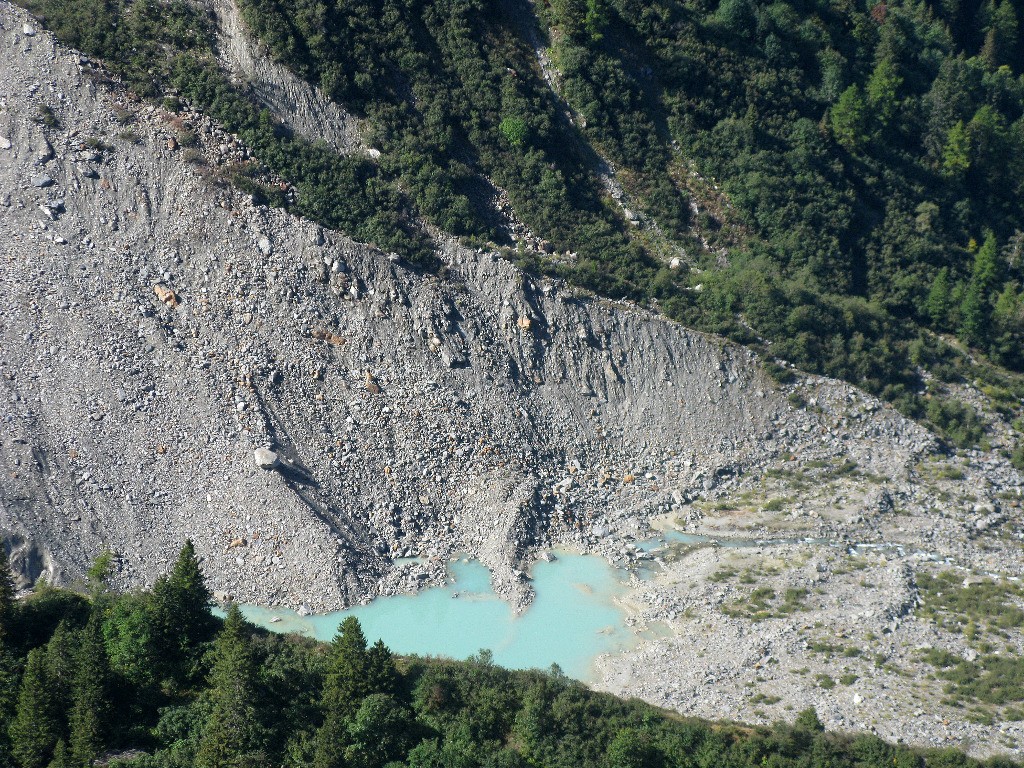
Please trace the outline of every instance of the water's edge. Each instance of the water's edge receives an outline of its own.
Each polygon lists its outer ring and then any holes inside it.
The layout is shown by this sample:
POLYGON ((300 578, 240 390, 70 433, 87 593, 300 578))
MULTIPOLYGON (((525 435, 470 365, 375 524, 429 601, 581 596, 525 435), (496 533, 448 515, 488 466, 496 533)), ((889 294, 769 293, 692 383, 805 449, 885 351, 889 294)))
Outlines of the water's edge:
MULTIPOLYGON (((447 583, 411 594, 378 598, 368 604, 321 615, 300 615, 292 610, 245 605, 241 608, 248 621, 276 632, 298 633, 329 642, 345 616, 357 616, 369 643, 380 639, 396 653, 464 659, 484 649, 491 650, 495 663, 514 669, 547 669, 556 663, 565 674, 585 682, 595 679, 594 661, 601 655, 629 650, 644 639, 642 628, 631 627, 622 599, 630 590, 630 571, 611 564, 602 557, 555 550, 550 561, 538 560, 530 573, 536 598, 521 615, 493 592, 489 570, 477 561, 462 559, 449 563, 447 583)), ((657 555, 674 545, 740 548, 793 545, 841 547, 852 552, 865 548, 880 549, 887 545, 859 545, 820 539, 752 539, 710 536, 667 530, 658 537, 636 543, 636 550, 645 560, 631 573, 638 578, 650 578, 657 570, 657 555)))

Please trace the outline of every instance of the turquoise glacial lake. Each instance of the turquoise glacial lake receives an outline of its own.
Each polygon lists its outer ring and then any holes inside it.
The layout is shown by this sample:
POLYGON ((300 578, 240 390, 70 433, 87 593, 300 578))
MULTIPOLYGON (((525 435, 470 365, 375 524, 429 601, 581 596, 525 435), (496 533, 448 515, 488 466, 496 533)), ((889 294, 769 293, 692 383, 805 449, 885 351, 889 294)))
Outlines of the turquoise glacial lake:
MULTIPOLYGON (((296 632, 329 642, 342 620, 351 614, 359 619, 369 643, 380 639, 396 653, 464 659, 485 648, 491 651, 497 664, 513 669, 546 669, 557 663, 567 675, 585 681, 593 679, 593 663, 598 655, 630 649, 642 639, 640 633, 626 625, 626 612, 616 599, 628 593, 628 573, 597 556, 560 553, 555 561, 537 561, 531 574, 535 598, 525 612, 516 615, 510 605, 492 592, 489 570, 477 561, 454 561, 448 567, 449 584, 406 595, 379 598, 369 604, 334 613, 303 617, 290 610, 243 606, 243 613, 251 622, 277 632, 296 632)), ((670 530, 651 540, 638 542, 639 549, 654 553, 672 544, 740 548, 785 544, 851 548, 850 544, 810 538, 769 540, 705 536, 670 530)), ((649 577, 658 567, 646 562, 634 572, 641 578, 649 577)))
POLYGON ((444 656, 462 660, 485 648, 491 651, 497 664, 514 669, 547 668, 556 662, 567 675, 582 680, 591 679, 593 662, 599 654, 628 649, 639 640, 638 634, 625 624, 626 613, 615 601, 628 590, 626 573, 599 557, 560 553, 553 562, 538 561, 531 572, 535 598, 527 610, 517 616, 510 605, 492 592, 489 569, 475 561, 449 563, 449 577, 455 582, 413 594, 379 598, 366 605, 328 614, 302 617, 292 611, 243 605, 243 613, 251 622, 277 632, 299 632, 328 642, 345 616, 357 616, 369 643, 380 639, 396 653, 444 656))

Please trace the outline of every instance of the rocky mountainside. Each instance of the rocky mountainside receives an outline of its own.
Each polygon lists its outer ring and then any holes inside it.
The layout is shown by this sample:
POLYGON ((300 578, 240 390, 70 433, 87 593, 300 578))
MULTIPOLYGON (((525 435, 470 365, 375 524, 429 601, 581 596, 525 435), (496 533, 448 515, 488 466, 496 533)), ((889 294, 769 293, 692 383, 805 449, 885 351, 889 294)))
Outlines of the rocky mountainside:
MULTIPOLYGON (((521 591, 516 574, 533 546, 561 541, 598 549, 609 531, 644 529, 648 517, 784 455, 807 461, 840 455, 900 485, 911 461, 934 446, 927 432, 846 386, 823 381, 817 409, 795 408, 749 353, 625 305, 612 305, 555 283, 528 277, 494 255, 441 241, 442 273, 415 274, 377 250, 261 206, 220 182, 217 167, 247 150, 199 114, 174 115, 131 100, 85 59, 61 48, 18 9, 4 2, 0 177, 3 229, 2 383, 4 408, 2 518, 5 535, 26 542, 25 577, 75 578, 103 547, 119 553, 124 583, 150 582, 183 538, 190 535, 207 559, 215 587, 245 600, 326 608, 369 597, 419 576, 394 571, 391 556, 466 551, 482 557, 505 592, 521 591), (258 467, 252 451, 266 445, 280 457, 272 471, 258 467), (196 137, 197 147, 178 147, 183 129, 196 137)), ((439 558, 425 566, 434 579, 442 573, 439 558)))
MULTIPOLYGON (((653 557, 635 544, 665 529, 760 540, 744 549, 668 546, 654 556, 659 566, 627 598, 631 622, 655 629, 655 639, 599 663, 598 685, 701 716, 768 722, 813 704, 830 728, 865 729, 923 744, 957 743, 982 754, 1015 746, 1022 728, 953 706, 923 652, 938 649, 974 664, 982 643, 933 618, 942 598, 931 572, 946 568, 965 589, 996 573, 998 599, 1014 600, 1022 574, 1021 475, 997 450, 946 452, 931 433, 848 384, 806 375, 780 386, 751 351, 686 328, 629 304, 606 301, 554 279, 531 277, 493 253, 436 234, 438 271, 419 272, 389 253, 258 203, 230 184, 233 169, 252 155, 240 140, 197 111, 169 111, 131 96, 95 62, 62 47, 28 14, 0 0, 0 441, 0 531, 24 587, 40 578, 73 583, 103 549, 116 553, 115 584, 123 589, 154 583, 187 536, 194 541, 213 589, 245 602, 319 612, 439 582, 455 554, 476 556, 491 569, 496 590, 521 606, 530 599, 529 565, 543 548, 562 545, 630 566, 653 557)), ((217 0, 221 63, 237 82, 293 129, 345 153, 374 154, 353 118, 260 53, 228 0, 217 0)), ((991 419, 989 437, 997 448, 1010 444, 1005 420, 991 419)), ((981 411, 986 401, 966 383, 958 393, 981 411)), ((1000 645, 1021 650, 1022 633, 998 633, 1000 645)))

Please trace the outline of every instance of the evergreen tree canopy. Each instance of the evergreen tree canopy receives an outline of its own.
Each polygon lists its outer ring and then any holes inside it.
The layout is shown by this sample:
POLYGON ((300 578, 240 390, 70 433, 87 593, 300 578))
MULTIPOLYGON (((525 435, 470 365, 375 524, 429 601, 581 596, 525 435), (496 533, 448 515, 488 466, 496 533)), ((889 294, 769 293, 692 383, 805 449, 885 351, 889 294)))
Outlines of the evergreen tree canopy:
POLYGON ((46 676, 55 711, 63 716, 70 710, 73 699, 75 677, 78 669, 78 652, 81 641, 81 633, 73 627, 69 621, 64 620, 60 622, 46 646, 45 660, 46 664, 46 676))
MULTIPOLYGON (((713 723, 674 716, 635 700, 628 701, 593 691, 553 670, 513 672, 495 666, 491 653, 482 651, 467 662, 405 657, 397 666, 383 643, 368 647, 357 619, 346 619, 330 646, 302 637, 277 635, 247 625, 236 605, 231 605, 209 652, 200 663, 206 675, 198 683, 179 676, 140 696, 137 681, 106 668, 105 647, 112 645, 106 629, 150 605, 151 592, 125 595, 100 595, 87 619, 71 613, 59 628, 45 611, 26 613, 28 635, 47 642, 16 657, 0 652, 0 727, 12 737, 8 745, 0 735, 0 768, 85 768, 107 751, 142 750, 115 763, 126 768, 297 768, 311 765, 328 768, 690 768, 806 768, 816 766, 876 768, 991 768, 956 751, 920 752, 867 735, 853 736, 825 732, 813 709, 800 713, 795 723, 760 726, 713 723), (74 662, 70 710, 60 707, 48 667, 62 670, 70 637, 74 662), (4 705, 4 680, 12 681, 25 664, 16 703, 4 705)), ((123 657, 133 643, 115 640, 123 657)))
POLYGON ((354 716, 363 698, 373 691, 369 675, 370 667, 370 655, 367 648, 367 643, 357 618, 351 616, 344 619, 331 645, 329 664, 323 698, 323 709, 346 719, 354 716))
POLYGON ((19 696, 19 677, 18 660, 10 650, 0 636, 0 766, 11 766, 13 759, 11 749, 10 730, 16 716, 19 696))
POLYGON ((163 656, 162 663, 165 667, 165 673, 172 677, 180 670, 190 675, 197 664, 200 644, 209 639, 214 626, 209 609, 211 594, 205 582, 194 547, 190 540, 186 540, 170 573, 158 580, 153 590, 153 629, 157 648, 163 656))
POLYGON ((70 751, 75 763, 80 766, 90 766, 103 752, 110 724, 111 709, 109 688, 110 675, 99 613, 95 612, 80 635, 80 645, 77 653, 72 705, 69 716, 70 736, 70 751))
POLYGON ((343 763, 349 768, 377 768, 395 760, 401 759, 417 741, 417 730, 414 715, 408 707, 402 705, 389 695, 382 693, 372 693, 363 699, 349 725, 343 763))
POLYGON ((51 683, 47 675, 46 651, 40 647, 29 652, 19 695, 16 716, 10 728, 12 753, 19 768, 46 768, 61 735, 57 712, 57 704, 52 693, 51 683))
POLYGON ((58 741, 54 751, 54 756, 49 764, 48 768, 80 768, 84 765, 90 765, 87 763, 80 763, 73 757, 63 738, 58 741))
POLYGON ((249 639, 250 630, 236 604, 230 604, 222 631, 217 635, 212 653, 212 669, 209 679, 209 697, 211 708, 197 749, 196 760, 197 768, 234 768, 238 766, 259 766, 267 762, 263 753, 265 731, 260 721, 258 707, 257 678, 258 664, 249 639))
POLYGON ((0 541, 0 643, 4 637, 10 633, 15 616, 16 609, 14 581, 6 548, 2 541, 0 541))

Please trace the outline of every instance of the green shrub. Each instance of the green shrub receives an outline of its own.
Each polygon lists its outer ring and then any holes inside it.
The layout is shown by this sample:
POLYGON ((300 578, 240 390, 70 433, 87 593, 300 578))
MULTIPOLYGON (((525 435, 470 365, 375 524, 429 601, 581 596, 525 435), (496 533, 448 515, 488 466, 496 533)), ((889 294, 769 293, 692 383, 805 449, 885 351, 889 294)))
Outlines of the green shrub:
POLYGON ((926 411, 928 419, 938 432, 956 447, 966 448, 976 446, 985 434, 985 425, 973 407, 955 400, 943 398, 935 398, 929 404, 926 411))
POLYGON ((34 121, 51 129, 55 129, 60 127, 60 123, 55 113, 52 108, 46 105, 40 105, 34 121))
POLYGON ((527 126, 525 121, 519 118, 511 117, 505 117, 499 125, 499 131, 504 139, 513 146, 520 147, 525 144, 527 136, 527 126))
POLYGON ((1010 459, 1012 466, 1019 470, 1024 471, 1024 443, 1019 440, 1010 454, 1010 459))

